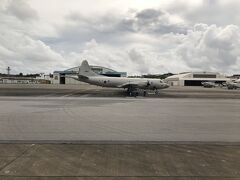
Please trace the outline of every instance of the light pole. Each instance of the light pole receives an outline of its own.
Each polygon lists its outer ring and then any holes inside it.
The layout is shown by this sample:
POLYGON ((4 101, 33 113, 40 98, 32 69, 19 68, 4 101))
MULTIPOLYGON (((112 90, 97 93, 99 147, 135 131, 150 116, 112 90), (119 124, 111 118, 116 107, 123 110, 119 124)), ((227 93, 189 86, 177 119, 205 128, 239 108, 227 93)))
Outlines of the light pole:
POLYGON ((11 68, 9 66, 7 69, 7 74, 10 75, 11 68))

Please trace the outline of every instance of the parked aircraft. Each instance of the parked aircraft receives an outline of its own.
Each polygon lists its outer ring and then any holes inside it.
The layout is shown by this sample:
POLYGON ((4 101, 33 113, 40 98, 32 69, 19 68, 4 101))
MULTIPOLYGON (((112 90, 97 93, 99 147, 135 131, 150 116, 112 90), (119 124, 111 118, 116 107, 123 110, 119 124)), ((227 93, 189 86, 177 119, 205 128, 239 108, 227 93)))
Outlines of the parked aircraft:
POLYGON ((77 80, 85 82, 90 84, 104 87, 121 88, 127 89, 128 94, 131 96, 136 95, 137 97, 138 93, 137 90, 141 89, 144 90, 144 97, 146 94, 146 90, 155 90, 155 93, 158 93, 158 90, 168 88, 169 86, 168 84, 159 79, 155 79, 137 78, 117 77, 109 77, 97 74, 91 70, 91 69, 87 61, 85 61, 87 60, 83 61, 79 70, 79 72, 77 80))
POLYGON ((219 85, 214 82, 212 82, 206 81, 208 82, 204 82, 200 83, 204 86, 203 87, 207 88, 211 88, 219 86, 219 85))
POLYGON ((238 80, 226 82, 226 85, 228 89, 236 89, 240 88, 240 79, 238 79, 238 80))

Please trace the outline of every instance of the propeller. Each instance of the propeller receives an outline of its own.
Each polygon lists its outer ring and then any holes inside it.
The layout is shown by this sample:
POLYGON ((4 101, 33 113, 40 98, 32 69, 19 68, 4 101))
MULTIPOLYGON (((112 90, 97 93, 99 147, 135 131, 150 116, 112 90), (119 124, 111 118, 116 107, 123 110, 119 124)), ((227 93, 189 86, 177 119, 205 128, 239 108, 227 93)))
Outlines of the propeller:
POLYGON ((150 86, 150 82, 148 80, 147 82, 147 87, 149 87, 150 86))

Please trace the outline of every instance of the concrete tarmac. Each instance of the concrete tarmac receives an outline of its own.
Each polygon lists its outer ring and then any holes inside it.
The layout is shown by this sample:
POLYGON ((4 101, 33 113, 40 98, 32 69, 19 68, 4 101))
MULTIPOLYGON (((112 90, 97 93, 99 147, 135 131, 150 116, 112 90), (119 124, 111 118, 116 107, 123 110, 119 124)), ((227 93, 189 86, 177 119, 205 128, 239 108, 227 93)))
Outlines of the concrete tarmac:
MULTIPOLYGON (((0 84, 0 96, 22 96, 22 97, 26 96, 39 97, 43 96, 54 97, 127 97, 126 90, 113 88, 105 88, 86 84, 74 85, 63 85, 41 84, 0 84)), ((197 98, 226 99, 240 99, 240 90, 229 90, 225 88, 214 88, 192 87, 169 87, 171 88, 164 89, 159 91, 159 95, 155 95, 154 93, 150 93, 147 97, 154 98, 197 98)), ((141 96, 144 93, 140 93, 141 96)))
POLYGON ((236 180, 240 179, 240 150, 239 146, 225 145, 180 145, 174 144, 170 145, 148 144, 134 144, 101 144, 103 145, 95 144, 88 145, 76 144, 0 144, 0 180, 30 180, 34 179, 41 180, 128 180, 217 180, 236 180))
POLYGON ((224 179, 235 180, 240 179, 240 92, 223 89, 185 88, 170 88, 163 91, 157 96, 151 94, 147 98, 139 97, 135 98, 125 97, 124 90, 109 89, 84 85, 76 86, 28 85, 0 85, 0 180, 30 180, 34 179, 41 180, 57 179, 78 180, 158 180, 220 180, 224 179))
POLYGON ((202 99, 180 98, 176 99, 168 98, 125 98, 69 97, 0 97, 0 141, 37 141, 50 142, 54 141, 63 142, 72 141, 76 142, 93 141, 120 141, 148 141, 152 142, 159 141, 178 141, 219 142, 240 142, 240 99, 202 99))

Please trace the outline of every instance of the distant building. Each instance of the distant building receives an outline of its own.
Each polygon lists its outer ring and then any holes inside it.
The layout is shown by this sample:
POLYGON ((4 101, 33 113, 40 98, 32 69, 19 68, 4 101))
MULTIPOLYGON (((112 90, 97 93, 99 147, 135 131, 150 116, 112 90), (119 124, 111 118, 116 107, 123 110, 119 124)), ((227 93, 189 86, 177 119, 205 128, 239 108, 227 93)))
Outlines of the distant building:
POLYGON ((227 81, 230 79, 225 76, 219 73, 207 72, 188 72, 184 73, 181 73, 176 75, 170 76, 165 79, 168 84, 172 86, 202 86, 201 82, 211 82, 222 83, 227 81))
POLYGON ((40 81, 44 81, 44 80, 49 82, 49 84, 53 84, 53 74, 48 74, 40 73, 40 75, 35 78, 40 81))
MULTIPOLYGON (((77 66, 79 67, 75 67, 62 71, 54 71, 53 76, 53 84, 82 84, 83 82, 78 81, 70 77, 71 76, 77 76, 79 72, 79 68, 81 67, 77 66)), ((126 77, 127 75, 127 73, 125 72, 118 72, 114 70, 105 67, 97 66, 90 66, 93 71, 98 74, 101 75, 112 77, 126 77)))
POLYGON ((235 79, 240 79, 240 74, 235 74, 231 76, 228 78, 235 79))
POLYGON ((38 84, 41 82, 35 79, 37 78, 20 77, 16 77, 10 76, 12 77, 0 77, 0 84, 38 84))
POLYGON ((23 76, 21 72, 19 75, 14 75, 0 74, 0 84, 51 84, 53 78, 51 78, 50 75, 48 75, 49 77, 44 77, 44 75, 40 76, 37 75, 39 74, 24 75, 23 76))

